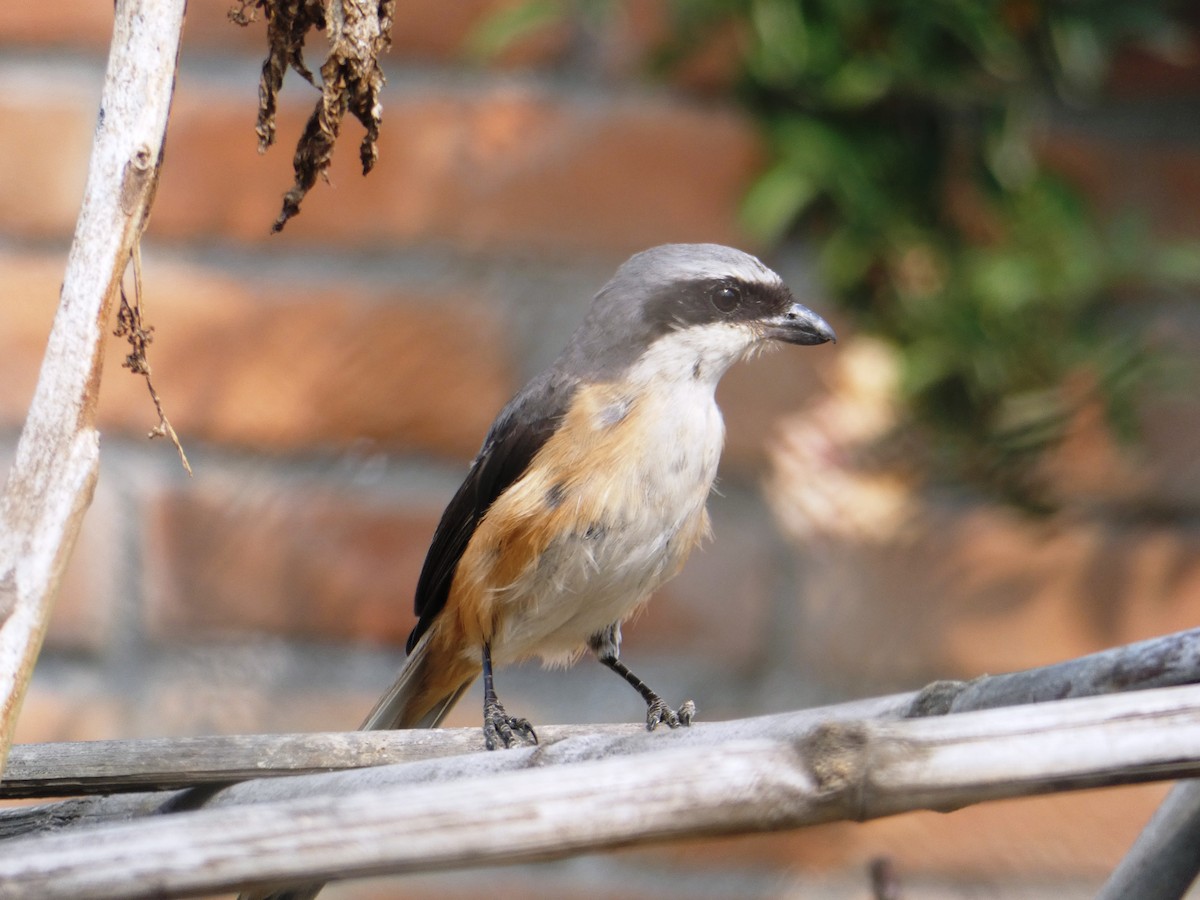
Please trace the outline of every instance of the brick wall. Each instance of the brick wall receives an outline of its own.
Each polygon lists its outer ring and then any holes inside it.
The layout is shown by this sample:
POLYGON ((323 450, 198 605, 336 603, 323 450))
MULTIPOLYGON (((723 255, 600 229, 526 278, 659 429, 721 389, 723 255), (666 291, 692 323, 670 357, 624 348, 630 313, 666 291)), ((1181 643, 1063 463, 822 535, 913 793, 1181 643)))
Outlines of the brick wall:
MULTIPOLYGON (((143 252, 154 377, 197 473, 187 479, 169 446, 144 439, 155 418, 143 384, 120 367, 122 348, 112 341, 101 395, 102 475, 21 722, 21 740, 353 728, 394 673, 411 620, 410 595, 434 524, 495 412, 519 384, 555 354, 596 288, 631 250, 671 240, 712 240, 755 248, 736 226, 736 207, 763 156, 751 123, 711 91, 727 69, 719 45, 672 86, 639 80, 636 60, 661 25, 650 3, 611 23, 554 31, 482 68, 464 65, 458 50, 471 28, 503 0, 403 2, 388 71, 380 165, 362 180, 350 145, 281 236, 267 233, 290 178, 291 145, 313 97, 291 83, 280 116, 280 146, 260 158, 253 131, 262 25, 242 31, 224 19, 229 0, 191 0, 163 178, 143 252)), ((1200 619, 1200 399, 1186 387, 1147 397, 1144 445, 1133 456, 1084 420, 1055 464, 1072 514, 1035 525, 1000 510, 904 495, 920 508, 900 540, 865 540, 831 532, 796 541, 780 474, 824 404, 838 404, 839 348, 777 353, 734 370, 720 390, 731 436, 712 509, 716 538, 626 633, 627 659, 672 698, 695 697, 708 718, 745 715, 1050 661, 1194 624, 1200 619), (761 482, 769 470, 773 504, 764 503, 761 482)), ((1084 895, 1121 854, 1163 791, 1152 787, 1035 800, 736 841, 705 842, 546 866, 408 880, 409 895, 441 897, 493 892, 499 879, 524 896, 864 896, 866 861, 888 854, 921 896, 958 896, 963 884, 1000 884, 1005 896, 1084 895)), ((52 18, 30 3, 0 7, 0 122, 0 464, 9 460, 36 376, 83 184, 109 32, 108 4, 63 0, 52 18)), ((1105 108, 1060 114, 1046 141, 1055 163, 1082 180, 1106 211, 1137 206, 1165 236, 1200 239, 1200 71, 1131 58, 1123 62, 1105 108)), ((634 720, 641 703, 616 680, 586 663, 569 672, 504 671, 501 683, 509 707, 538 721, 634 720)), ((1200 323, 1193 296, 1132 297, 1132 309, 1186 357, 1200 351, 1200 323)), ((771 257, 802 297, 826 311, 802 246, 771 257)), ((395 883, 343 889, 342 897, 393 896, 395 883)), ((450 723, 476 724, 477 702, 466 700, 450 723)))

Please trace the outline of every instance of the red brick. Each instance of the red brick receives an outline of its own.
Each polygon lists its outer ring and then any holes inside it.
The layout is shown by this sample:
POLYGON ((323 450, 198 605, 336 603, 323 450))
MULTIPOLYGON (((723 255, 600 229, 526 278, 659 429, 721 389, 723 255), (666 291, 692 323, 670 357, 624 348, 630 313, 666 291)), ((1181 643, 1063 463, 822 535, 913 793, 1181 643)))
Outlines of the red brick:
MULTIPOLYGON (((154 380, 172 423, 185 441, 207 440, 273 451, 360 445, 389 449, 415 449, 469 459, 514 386, 499 322, 480 303, 458 295, 389 295, 367 285, 290 285, 236 280, 201 269, 157 264, 147 257, 144 282, 149 322, 157 328, 149 352, 154 380)), ((23 420, 56 304, 62 263, 59 259, 9 257, 0 296, 0 417, 13 426, 23 420)), ((144 436, 156 422, 144 382, 120 366, 128 350, 120 340, 110 337, 99 411, 101 427, 144 436)))
POLYGON ((135 693, 116 689, 113 684, 96 680, 86 692, 49 686, 35 676, 18 721, 16 742, 76 741, 213 734, 286 733, 356 729, 386 685, 371 693, 322 689, 319 685, 303 684, 285 692, 274 686, 270 647, 259 667, 246 665, 247 654, 224 657, 220 651, 192 652, 153 677, 146 677, 135 693))
POLYGON ((31 258, 8 256, 3 259, 4 279, 0 281, 0 368, 0 411, 6 427, 17 428, 24 422, 33 393, 58 299, 58 292, 65 263, 65 254, 61 259, 46 257, 31 258))
MULTIPOLYGON (((671 240, 745 241, 734 225, 738 205, 762 158, 750 123, 728 109, 695 107, 647 97, 613 100, 566 98, 528 87, 501 85, 461 94, 432 90, 393 94, 386 102, 379 165, 366 179, 357 171, 354 128, 348 128, 331 171, 332 188, 321 184, 306 198, 304 211, 276 241, 374 243, 448 241, 474 250, 619 253, 671 240)), ((192 91, 181 85, 175 105, 162 183, 155 206, 152 234, 176 238, 214 234, 238 240, 265 240, 290 179, 291 149, 307 110, 291 102, 280 117, 280 145, 263 159, 254 152, 251 88, 239 99, 225 93, 192 91)))
MULTIPOLYGON (((412 60, 453 62, 463 59, 469 35, 491 16, 521 4, 522 0, 461 0, 449 5, 433 0, 410 0, 396 5, 392 49, 384 61, 386 67, 412 60)), ((0 5, 0 44, 69 47, 106 54, 112 34, 112 5, 88 0, 58 0, 54 16, 46 16, 36 4, 15 3, 0 5)), ((228 11, 236 5, 235 0, 189 0, 182 51, 185 59, 215 52, 222 54, 263 55, 266 47, 266 32, 263 18, 243 28, 229 21, 228 11)), ((551 27, 518 42, 501 55, 498 62, 503 65, 541 64, 555 60, 564 49, 564 33, 551 27)), ((310 69, 318 69, 325 38, 313 34, 308 43, 310 69)))
POLYGON ((71 234, 83 194, 92 140, 98 89, 95 94, 47 89, 42 91, 7 92, 0 105, 5 127, 0 130, 0 160, 9 176, 0 180, 0 221, 5 232, 37 237, 65 237, 71 234))
POLYGON ((1094 524, 1041 526, 979 513, 954 549, 963 575, 963 596, 945 598, 949 615, 944 640, 949 669, 970 674, 1040 665, 1119 644, 1193 627, 1200 618, 1200 534, 1163 528, 1138 528, 1094 524))
POLYGON ((89 47, 105 51, 110 43, 113 21, 113 4, 96 3, 91 0, 59 0, 52 16, 45 15, 46 11, 37 4, 13 3, 0 5, 0 42, 7 44, 26 44, 34 46, 66 46, 89 47))
MULTIPOLYGON (((735 227, 737 206, 763 159, 750 122, 729 109, 693 106, 660 98, 586 99, 562 97, 534 88, 502 84, 467 93, 429 91, 395 92, 386 101, 380 162, 366 179, 357 168, 357 126, 348 126, 330 172, 331 185, 320 183, 305 201, 304 210, 275 241, 291 245, 338 242, 388 245, 406 242, 447 241, 477 251, 624 253, 666 241, 709 240, 743 245, 748 238, 735 227)), ((177 91, 150 234, 175 238, 214 237, 242 241, 265 241, 291 179, 292 148, 309 110, 307 103, 286 102, 279 118, 279 145, 262 158, 256 151, 254 85, 237 92, 194 89, 184 80, 177 91)), ((92 98, 60 92, 38 98, 37 104, 9 100, 1 109, 11 140, 0 139, 0 159, 19 176, 0 183, 0 218, 14 234, 67 237, 72 230, 83 186, 95 111, 92 98)))
MULTIPOLYGON (((340 242, 383 245, 435 241, 486 251, 621 253, 668 241, 709 240, 743 245, 748 238, 734 225, 739 204, 763 157, 751 123, 730 108, 697 106, 660 97, 578 98, 510 84, 463 92, 417 89, 388 96, 378 166, 366 179, 357 168, 358 126, 348 125, 330 171, 331 186, 321 182, 305 201, 304 210, 274 242, 289 245, 340 242)), ((253 129, 255 85, 237 91, 199 90, 183 79, 177 91, 150 234, 174 238, 219 237, 226 240, 265 241, 291 179, 292 148, 311 106, 305 101, 284 103, 279 120, 279 146, 260 158, 253 129)), ((92 96, 52 90, 35 100, 0 103, 10 139, 0 138, 0 158, 18 176, 0 184, 0 218, 15 235, 67 236, 72 230, 83 185, 95 111, 92 96)))
MULTIPOLYGON (((674 20, 680 18, 679 10, 663 0, 642 0, 613 8, 604 24, 601 65, 610 76, 628 78, 643 75, 653 63, 658 52, 671 44, 674 20)), ((691 36, 686 55, 674 69, 664 74, 674 84, 706 95, 727 92, 735 79, 740 51, 747 42, 732 25, 723 25, 701 36, 691 36)))
POLYGON ((803 625, 795 643, 796 659, 828 681, 854 689, 915 684, 937 677, 969 677, 1048 664, 1108 647, 1192 627, 1200 620, 1200 532, 1070 521, 1037 522, 998 508, 980 506, 956 511, 927 509, 890 541, 858 541, 830 536, 807 539, 800 617, 803 625))
POLYGON ((84 520, 78 540, 61 582, 44 644, 48 649, 100 653, 108 647, 114 627, 120 580, 124 570, 125 555, 121 546, 122 524, 117 496, 103 474, 84 520))
MULTIPOLYGON (((416 0, 396 5, 396 16, 392 34, 392 47, 384 62, 384 69, 413 60, 453 62, 465 60, 471 37, 494 16, 524 5, 525 0, 463 0, 449 5, 439 0, 416 0)), ((507 67, 551 64, 559 60, 568 47, 566 29, 550 25, 522 37, 502 50, 490 63, 507 67)))
POLYGON ((317 484, 293 485, 291 489, 228 483, 202 476, 184 488, 166 491, 150 500, 145 517, 147 621, 153 634, 176 638, 252 632, 295 637, 401 643, 414 623, 411 597, 440 510, 402 510, 359 493, 337 492, 317 484))
POLYGON ((1116 513, 1127 517, 1144 515, 1147 510, 1175 514, 1200 507, 1200 393, 1194 389, 1196 371, 1192 361, 1200 359, 1200 327, 1184 308, 1147 304, 1140 312, 1147 358, 1155 369, 1137 395, 1135 431, 1126 441, 1114 433, 1095 377, 1080 371, 1064 381, 1061 389, 1068 408, 1073 411, 1060 443, 1048 450, 1039 463, 1039 476, 1057 506, 1076 511, 1116 513))
POLYGON ((1072 412, 1057 443, 1047 449, 1037 463, 1039 481, 1044 484, 1049 500, 1061 508, 1077 509, 1118 508, 1136 509, 1155 489, 1147 467, 1138 463, 1136 449, 1118 440, 1109 422, 1103 396, 1094 377, 1078 372, 1061 384, 1061 393, 1072 412))
MULTIPOLYGON (((271 689, 270 662, 258 669, 231 664, 217 653, 202 659, 179 677, 164 677, 149 685, 129 711, 123 737, 156 737, 225 734, 298 733, 357 729, 378 696, 331 690, 309 683, 287 692, 271 689)), ((378 693, 387 685, 380 684, 378 693)))
POLYGON ((97 692, 84 694, 76 691, 67 692, 39 684, 36 673, 34 681, 26 695, 17 724, 14 741, 21 743, 110 739, 122 734, 124 710, 121 702, 112 696, 97 692))
MULTIPOLYGON (((777 517, 804 560, 794 652, 797 662, 832 683, 857 690, 916 683, 934 677, 966 677, 1045 664, 1143 638, 1193 627, 1200 616, 1200 529, 1140 524, 1077 512, 1047 519, 1030 518, 1005 507, 961 499, 953 506, 923 493, 915 475, 881 461, 873 443, 896 426, 894 366, 867 342, 846 342, 831 372, 831 393, 800 415, 788 419, 772 447, 769 498, 777 517)), ((1063 450, 1083 472, 1071 497, 1117 469, 1109 453, 1083 456, 1073 435, 1063 450)), ((1076 424, 1087 434, 1087 420, 1076 424)))

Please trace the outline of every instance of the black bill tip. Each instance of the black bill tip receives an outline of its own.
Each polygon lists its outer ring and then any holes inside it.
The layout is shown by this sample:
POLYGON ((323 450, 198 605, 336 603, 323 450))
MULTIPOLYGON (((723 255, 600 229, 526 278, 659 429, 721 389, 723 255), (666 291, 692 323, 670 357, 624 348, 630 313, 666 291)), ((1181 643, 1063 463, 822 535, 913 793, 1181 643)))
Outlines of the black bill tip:
POLYGON ((773 317, 766 322, 768 337, 785 342, 800 345, 815 345, 831 342, 836 343, 837 337, 832 327, 820 316, 799 303, 792 303, 788 310, 781 315, 773 317))

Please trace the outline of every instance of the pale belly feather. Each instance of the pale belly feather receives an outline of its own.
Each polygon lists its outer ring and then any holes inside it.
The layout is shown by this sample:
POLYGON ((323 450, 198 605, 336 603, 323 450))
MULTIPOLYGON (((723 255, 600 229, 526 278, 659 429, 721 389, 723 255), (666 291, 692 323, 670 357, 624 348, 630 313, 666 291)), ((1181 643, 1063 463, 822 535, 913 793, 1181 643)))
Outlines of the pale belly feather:
POLYGON ((634 614, 658 586, 675 574, 695 545, 708 533, 706 505, 723 444, 725 427, 709 386, 686 381, 670 392, 662 392, 657 402, 626 403, 623 417, 614 416, 611 398, 593 411, 591 424, 600 437, 589 446, 589 479, 572 481, 561 500, 575 524, 565 534, 549 542, 537 561, 507 586, 494 590, 494 602, 506 609, 492 643, 493 657, 505 662, 536 656, 551 664, 568 662, 578 655, 591 635, 634 614), (638 434, 643 439, 633 444, 623 435, 638 434))

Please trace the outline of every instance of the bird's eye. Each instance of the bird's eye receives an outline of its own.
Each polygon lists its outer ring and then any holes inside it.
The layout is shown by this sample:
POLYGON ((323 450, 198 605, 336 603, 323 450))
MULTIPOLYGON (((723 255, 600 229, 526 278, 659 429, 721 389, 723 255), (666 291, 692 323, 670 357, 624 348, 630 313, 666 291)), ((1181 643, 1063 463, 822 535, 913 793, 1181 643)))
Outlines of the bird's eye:
POLYGON ((741 291, 737 285, 724 284, 715 289, 712 296, 712 302, 717 309, 724 313, 732 312, 740 305, 742 298, 741 291))

